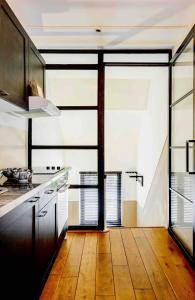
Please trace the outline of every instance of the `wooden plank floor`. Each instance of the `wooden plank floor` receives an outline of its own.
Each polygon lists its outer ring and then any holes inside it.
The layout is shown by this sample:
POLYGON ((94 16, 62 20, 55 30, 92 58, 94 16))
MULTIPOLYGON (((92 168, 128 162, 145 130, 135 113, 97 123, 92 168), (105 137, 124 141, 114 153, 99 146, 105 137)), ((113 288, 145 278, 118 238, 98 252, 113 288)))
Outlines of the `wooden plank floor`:
POLYGON ((106 233, 93 232, 91 233, 68 233, 68 240, 63 241, 63 243, 43 291, 40 300, 105 300, 152 300, 156 299, 165 300, 173 299, 186 300, 195 300, 195 273, 190 266, 175 243, 168 234, 166 229, 160 228, 123 228, 119 229, 112 229, 106 233))

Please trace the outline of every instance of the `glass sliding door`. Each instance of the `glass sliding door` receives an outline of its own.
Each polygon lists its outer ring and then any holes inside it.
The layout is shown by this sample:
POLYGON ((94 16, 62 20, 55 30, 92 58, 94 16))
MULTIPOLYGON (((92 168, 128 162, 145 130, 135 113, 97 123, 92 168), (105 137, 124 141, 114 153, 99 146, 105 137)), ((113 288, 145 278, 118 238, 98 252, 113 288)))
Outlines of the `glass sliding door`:
MULTIPOLYGON (((105 170, 122 171, 131 166, 124 161, 124 155, 117 154, 119 148, 126 151, 129 157, 129 148, 123 146, 124 138, 129 120, 128 114, 114 113, 118 110, 136 110, 141 111, 147 107, 148 81, 154 79, 159 82, 159 89, 155 88, 158 93, 155 101, 161 98, 166 99, 167 95, 167 82, 166 78, 171 50, 165 49, 160 50, 152 49, 140 50, 110 50, 106 49, 92 50, 45 49, 41 51, 46 63, 46 75, 45 79, 46 91, 46 97, 52 101, 61 111, 61 117, 29 120, 28 135, 28 165, 30 169, 36 166, 71 166, 69 198, 69 221, 70 229, 88 229, 103 230, 105 226, 105 214, 109 223, 121 224, 120 207, 116 190, 111 185, 113 178, 110 174, 109 188, 105 187, 105 170), (105 150, 106 137, 104 142, 104 121, 105 110, 111 110, 115 116, 109 126, 113 128, 112 138, 118 147, 109 147, 105 150), (83 224, 81 216, 81 195, 87 195, 88 202, 92 199, 91 195, 95 195, 94 215, 92 219, 87 210, 87 225, 83 224), (115 79, 108 83, 106 71, 110 67, 116 70, 114 76, 118 76, 120 67, 125 67, 124 77, 129 75, 125 72, 131 68, 130 84, 128 78, 119 78, 117 86, 115 79), (81 184, 80 177, 81 172, 96 172, 98 181, 94 184, 81 184), (123 126, 121 132, 116 133, 120 123, 118 116, 121 118, 123 126), (107 159, 105 168, 104 165, 108 154, 114 164, 110 164, 107 159), (143 70, 139 67, 143 67, 149 78, 145 78, 143 70), (108 96, 110 94, 108 103, 104 103, 104 98, 108 96), (106 205, 110 207, 110 212, 107 216, 106 205), (115 140, 120 135, 121 142, 115 140), (109 87, 105 90, 106 80, 109 87), (125 90, 126 97, 121 98, 125 90), (123 160, 123 166, 118 165, 123 160), (110 199, 105 203, 105 197, 110 199), (141 102, 139 106, 138 94, 141 102), (123 159, 115 159, 121 156, 123 159), (130 100, 129 94, 133 95, 130 100), (158 72, 162 79, 158 77, 158 72), (113 198, 115 203, 113 206, 113 198)), ((130 162, 134 170, 135 160, 130 158, 130 162)), ((87 203, 88 208, 93 203, 87 203)), ((138 125, 130 119, 133 124, 138 125)))
POLYGON ((170 182, 170 225, 169 230, 188 257, 192 261, 194 261, 194 224, 193 220, 194 212, 195 195, 194 191, 195 183, 195 125, 194 114, 195 108, 194 85, 194 28, 192 30, 171 61, 172 79, 172 99, 170 105, 170 152, 170 161, 170 182))
MULTIPOLYGON (((71 168, 69 179, 70 186, 69 191, 69 201, 68 205, 69 215, 69 228, 76 229, 87 229, 104 230, 104 100, 103 93, 99 91, 104 90, 104 69, 102 65, 103 59, 102 54, 96 53, 80 53, 75 54, 63 52, 57 54, 54 50, 43 55, 46 62, 46 97, 51 100, 61 111, 61 115, 57 117, 34 119, 30 121, 31 125, 31 160, 29 166, 33 168, 37 166, 70 166, 71 168), (93 208, 95 219, 89 218, 87 224, 82 224, 80 216, 80 194, 85 193, 89 193, 92 191, 96 196, 96 204, 93 208), (85 171, 97 172, 97 178, 96 183, 80 184, 80 173, 85 171)), ((88 206, 90 213, 90 208, 94 203, 89 201, 88 206)))

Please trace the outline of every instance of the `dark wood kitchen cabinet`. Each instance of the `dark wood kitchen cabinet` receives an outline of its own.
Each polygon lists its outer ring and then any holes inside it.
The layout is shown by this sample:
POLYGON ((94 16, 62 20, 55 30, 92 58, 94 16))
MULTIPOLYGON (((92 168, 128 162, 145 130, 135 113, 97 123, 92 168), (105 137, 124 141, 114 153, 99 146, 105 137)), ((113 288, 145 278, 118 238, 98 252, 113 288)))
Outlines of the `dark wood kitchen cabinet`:
MULTIPOLYGON (((26 300, 39 299, 40 294, 56 256, 64 238, 66 231, 67 212, 64 211, 64 207, 59 203, 63 201, 63 186, 60 178, 60 184, 57 180, 36 193, 35 195, 0 218, 0 276, 1 294, 0 298, 3 300, 11 300, 15 299, 26 300), (64 216, 64 224, 59 226, 59 219, 62 212, 64 216)), ((1 195, 1 200, 6 200, 8 196, 1 195)))
POLYGON ((6 100, 10 101, 17 105, 22 107, 27 108, 27 97, 28 71, 26 67, 28 63, 28 38, 24 30, 18 21, 5 1, 0 1, 0 35, 1 39, 0 46, 0 96, 6 100))
POLYGON ((34 299, 35 281, 34 282, 35 272, 35 248, 37 227, 36 218, 38 210, 38 204, 37 200, 29 199, 29 200, 20 205, 4 216, 0 220, 0 257, 1 289, 1 300, 22 299, 34 299))
POLYGON ((16 17, 9 6, 4 0, 0 0, 0 35, 1 39, 0 46, 0 97, 21 107, 28 109, 29 80, 36 80, 44 91, 44 80, 45 62, 16 17))
POLYGON ((57 236, 57 224, 56 205, 57 205, 56 201, 56 197, 53 197, 40 211, 38 215, 38 238, 36 248, 36 259, 37 271, 38 287, 37 286, 38 295, 43 285, 47 276, 53 260, 56 248, 57 236))
POLYGON ((56 197, 53 197, 39 212, 39 197, 32 197, 27 201, 20 205, 4 216, 0 218, 0 253, 1 295, 5 295, 5 299, 1 297, 2 300, 22 299, 38 299, 40 293, 48 274, 50 268, 55 257, 56 252, 57 234, 57 222, 56 197))

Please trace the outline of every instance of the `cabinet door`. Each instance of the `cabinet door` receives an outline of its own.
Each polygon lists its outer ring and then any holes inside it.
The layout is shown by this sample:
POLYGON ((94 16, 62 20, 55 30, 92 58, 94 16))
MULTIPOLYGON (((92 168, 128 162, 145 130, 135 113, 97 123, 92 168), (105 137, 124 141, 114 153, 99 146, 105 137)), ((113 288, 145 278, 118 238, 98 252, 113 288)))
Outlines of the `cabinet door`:
POLYGON ((58 230, 58 237, 59 237, 64 229, 66 222, 67 224, 68 216, 68 189, 65 185, 58 190, 58 199, 57 212, 58 230))
POLYGON ((42 57, 39 52, 31 41, 29 39, 29 81, 34 80, 35 80, 42 89, 43 93, 45 92, 45 84, 44 80, 45 76, 45 63, 42 57))
POLYGON ((39 291, 44 281, 55 251, 56 241, 56 198, 54 197, 47 205, 42 208, 38 215, 38 223, 39 231, 38 235, 37 252, 37 256, 38 286, 39 291))
POLYGON ((0 1, 0 34, 1 38, 0 49, 0 97, 13 103, 21 107, 27 108, 27 91, 28 71, 26 67, 27 66, 28 52, 28 38, 25 32, 20 24, 5 1, 0 1))
POLYGON ((5 295, 5 299, 34 299, 34 265, 35 259, 34 255, 36 227, 35 218, 37 207, 36 203, 27 201, 0 219, 0 262, 1 284, 1 295, 5 295))

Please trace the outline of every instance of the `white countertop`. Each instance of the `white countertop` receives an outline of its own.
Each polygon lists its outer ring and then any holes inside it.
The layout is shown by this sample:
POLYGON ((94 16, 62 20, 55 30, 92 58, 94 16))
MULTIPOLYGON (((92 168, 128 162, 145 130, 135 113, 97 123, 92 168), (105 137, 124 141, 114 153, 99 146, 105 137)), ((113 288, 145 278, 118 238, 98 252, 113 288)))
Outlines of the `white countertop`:
POLYGON ((24 190, 19 187, 5 186, 9 190, 8 191, 2 194, 0 194, 0 217, 4 216, 6 214, 30 198, 34 196, 43 189, 61 177, 64 173, 68 172, 72 168, 66 167, 64 169, 58 172, 53 175, 44 174, 40 175, 33 175, 32 178, 32 185, 28 189, 24 189, 24 190))

